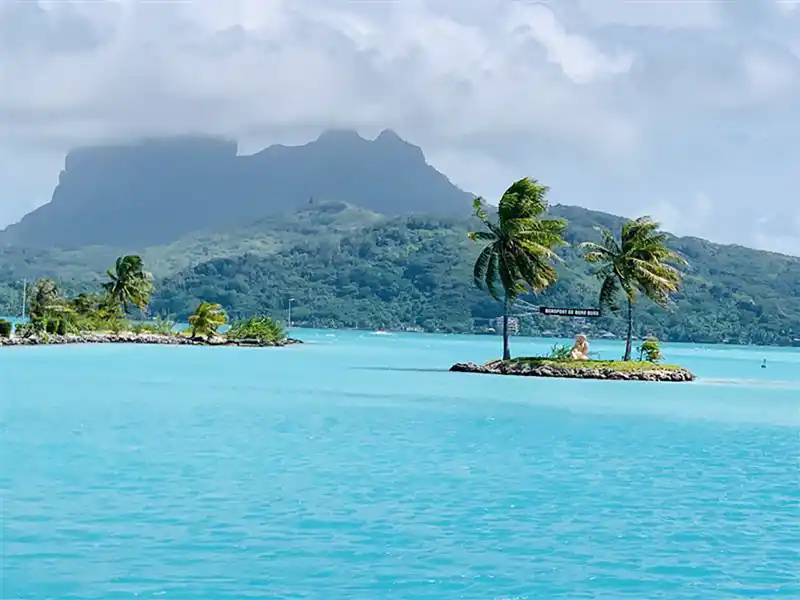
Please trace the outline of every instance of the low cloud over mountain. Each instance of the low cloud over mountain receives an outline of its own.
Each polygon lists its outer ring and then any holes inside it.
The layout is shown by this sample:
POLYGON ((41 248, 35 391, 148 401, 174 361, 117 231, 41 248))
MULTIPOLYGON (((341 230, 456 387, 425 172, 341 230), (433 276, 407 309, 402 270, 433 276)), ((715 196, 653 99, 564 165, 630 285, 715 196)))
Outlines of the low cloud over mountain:
POLYGON ((147 3, 129 0, 89 2, 0 2, 0 222, 10 222, 49 199, 66 152, 77 145, 174 134, 220 134, 240 140, 245 153, 275 143, 305 143, 327 128, 352 128, 372 138, 387 127, 424 149, 431 163, 466 190, 496 196, 512 179, 529 173, 553 186, 553 200, 633 215, 651 211, 677 232, 800 253, 796 186, 800 149, 800 11, 796 4, 775 1, 630 3, 623 0, 484 1, 408 0, 382 3, 269 0, 239 0, 147 3))

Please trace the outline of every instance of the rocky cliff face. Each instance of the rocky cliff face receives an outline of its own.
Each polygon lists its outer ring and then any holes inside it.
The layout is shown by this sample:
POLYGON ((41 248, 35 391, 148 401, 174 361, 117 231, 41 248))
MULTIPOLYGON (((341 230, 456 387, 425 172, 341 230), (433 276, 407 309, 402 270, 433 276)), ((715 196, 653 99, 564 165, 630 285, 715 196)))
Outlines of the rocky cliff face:
POLYGON ((250 156, 237 156, 237 143, 215 138, 191 137, 150 140, 131 144, 78 149, 69 153, 51 202, 34 211, 2 233, 1 242, 15 245, 73 247, 92 245, 108 245, 133 248, 170 242, 192 231, 220 229, 246 224, 276 213, 295 210, 312 199, 343 201, 389 215, 423 212, 446 215, 467 215, 472 198, 427 163, 421 150, 398 137, 393 131, 385 131, 374 140, 365 140, 353 131, 328 131, 307 145, 291 147, 276 145, 250 156))

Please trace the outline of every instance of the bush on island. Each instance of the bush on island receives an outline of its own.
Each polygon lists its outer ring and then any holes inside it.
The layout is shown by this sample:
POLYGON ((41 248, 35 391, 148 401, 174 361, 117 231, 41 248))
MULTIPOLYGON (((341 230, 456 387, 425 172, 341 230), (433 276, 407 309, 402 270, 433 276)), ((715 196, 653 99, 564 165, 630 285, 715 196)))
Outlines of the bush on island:
POLYGON ((645 360, 653 363, 657 362, 663 358, 663 354, 661 350, 659 341, 656 337, 652 336, 644 340, 638 348, 640 361, 645 360))
POLYGON ((243 340, 253 340, 262 343, 276 343, 281 342, 286 339, 286 332, 283 326, 275 320, 266 316, 260 315, 234 322, 225 336, 230 340, 242 341, 243 340))

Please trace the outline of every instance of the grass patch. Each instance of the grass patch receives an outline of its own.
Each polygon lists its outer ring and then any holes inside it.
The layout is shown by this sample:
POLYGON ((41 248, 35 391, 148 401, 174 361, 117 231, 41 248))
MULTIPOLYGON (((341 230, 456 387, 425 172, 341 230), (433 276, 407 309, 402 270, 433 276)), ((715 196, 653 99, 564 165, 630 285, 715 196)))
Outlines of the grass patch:
POLYGON ((495 361, 504 362, 510 366, 521 365, 528 365, 532 367, 552 367, 572 369, 606 369, 621 372, 674 371, 685 369, 677 365, 657 363, 642 361, 621 361, 556 359, 540 357, 521 357, 507 361, 495 361))

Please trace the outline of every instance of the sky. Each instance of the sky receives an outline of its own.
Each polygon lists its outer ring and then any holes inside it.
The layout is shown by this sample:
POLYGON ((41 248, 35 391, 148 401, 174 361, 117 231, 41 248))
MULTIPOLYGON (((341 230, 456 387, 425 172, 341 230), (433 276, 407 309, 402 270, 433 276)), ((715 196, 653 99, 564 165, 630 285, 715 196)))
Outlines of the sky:
POLYGON ((67 151, 75 146, 163 135, 205 133, 235 137, 243 154, 274 143, 305 143, 327 128, 353 128, 369 138, 388 127, 423 149, 429 162, 462 188, 495 200, 512 181, 528 174, 551 186, 550 202, 579 205, 627 216, 653 215, 671 232, 800 255, 800 1, 758 0, 265 0, 0 0, 0 227, 49 200, 67 151))

